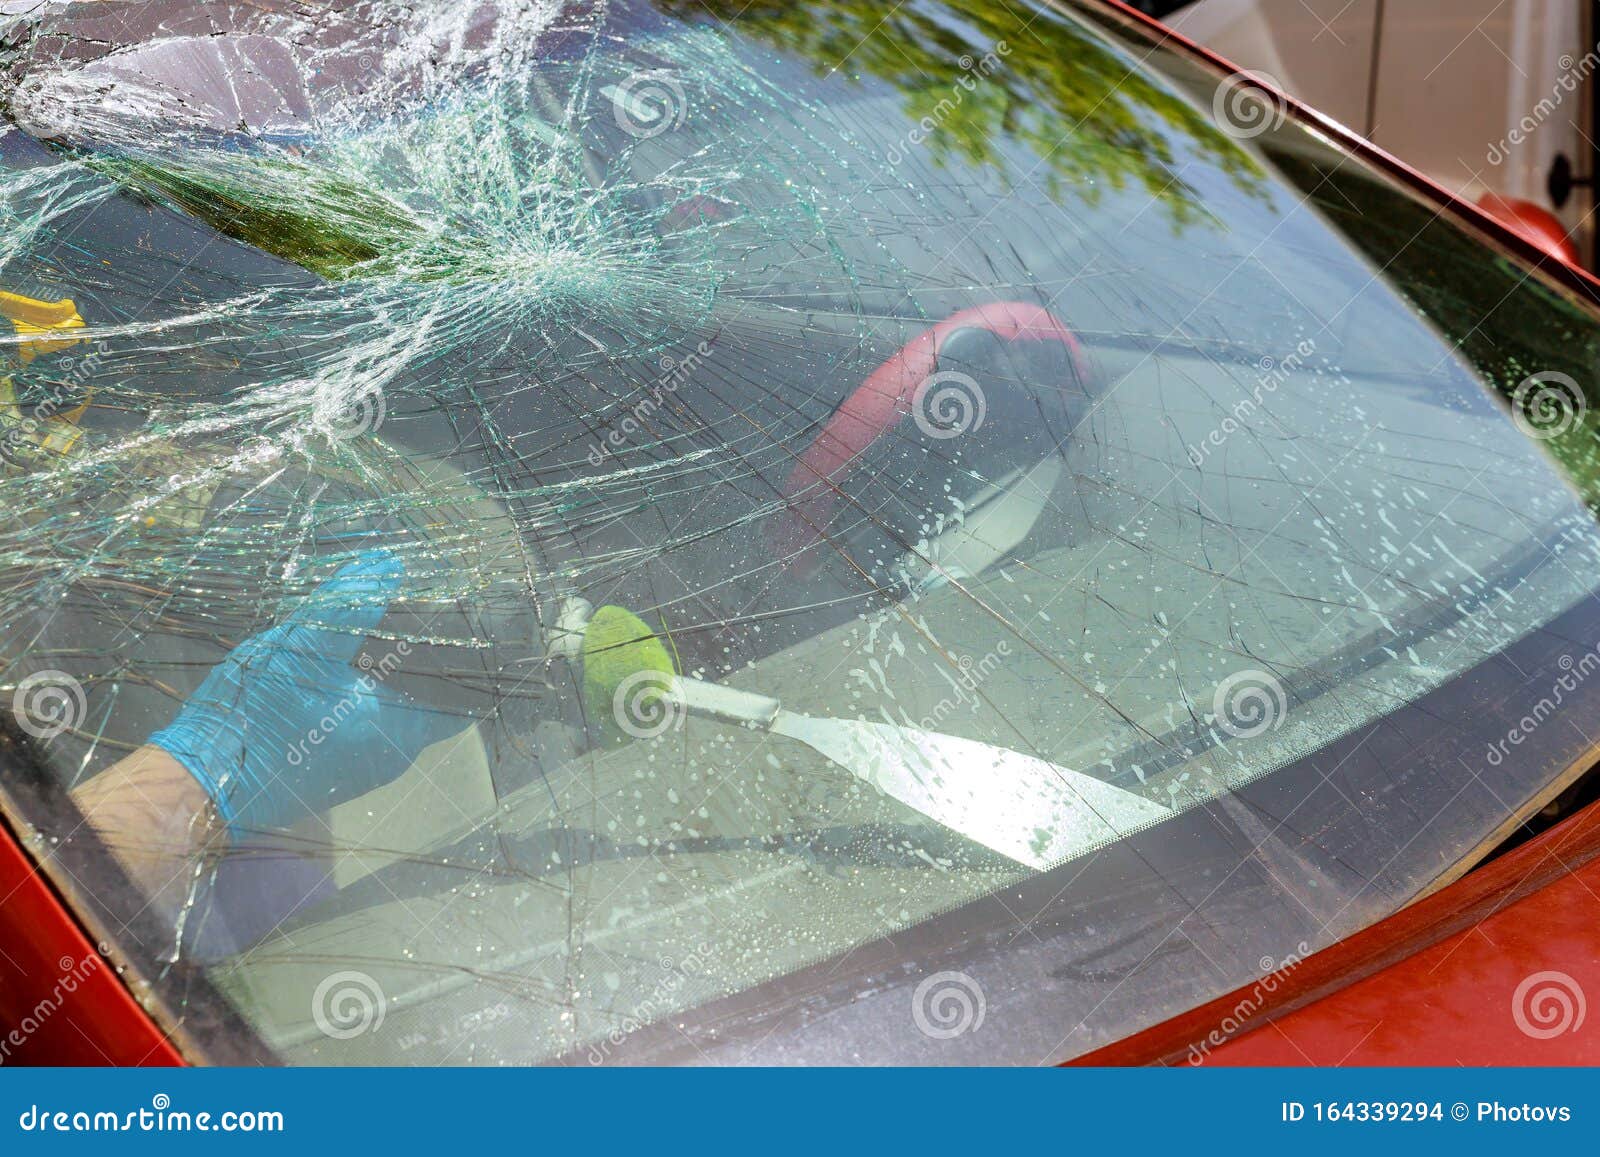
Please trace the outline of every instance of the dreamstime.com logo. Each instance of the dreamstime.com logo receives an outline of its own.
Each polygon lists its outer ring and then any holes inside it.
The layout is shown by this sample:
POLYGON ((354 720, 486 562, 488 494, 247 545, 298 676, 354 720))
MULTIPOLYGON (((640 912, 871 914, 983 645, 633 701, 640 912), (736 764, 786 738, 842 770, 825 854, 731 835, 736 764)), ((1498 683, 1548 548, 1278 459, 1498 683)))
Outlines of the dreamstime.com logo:
POLYGON ((613 1048, 622 1045, 628 1036, 657 1021, 682 1004, 680 991, 687 984, 711 976, 711 963, 715 950, 711 944, 702 941, 682 960, 666 955, 657 961, 658 980, 630 1009, 623 1010, 605 1037, 591 1044, 588 1050, 588 1063, 600 1066, 610 1058, 613 1048))
POLYGON ((680 724, 683 716, 682 708, 670 694, 670 676, 658 671, 646 669, 634 672, 620 681, 614 693, 612 706, 615 722, 622 731, 634 739, 647 740, 657 738, 680 724))
POLYGON ((1248 739, 1281 727, 1287 712, 1287 695, 1281 683, 1270 673, 1255 668, 1233 673, 1219 683, 1214 694, 1212 707, 1218 728, 1235 738, 1248 739))
POLYGON ((986 1013, 986 1000, 981 987, 975 979, 966 973, 955 971, 943 971, 924 978, 917 986, 912 997, 912 1019, 918 1030, 931 1039, 942 1040, 952 1039, 981 1029, 986 1013))
POLYGON ((618 85, 605 86, 601 91, 612 103, 614 117, 619 128, 635 138, 649 139, 682 126, 687 117, 688 103, 683 86, 672 73, 661 69, 636 71, 618 85))
POLYGON ((945 696, 926 714, 915 722, 922 731, 938 731, 945 725, 948 719, 963 707, 976 711, 981 707, 982 701, 976 693, 981 685, 995 672, 1012 653, 1008 641, 1002 639, 996 647, 975 661, 970 655, 959 655, 954 672, 938 667, 938 674, 946 680, 951 689, 951 694, 945 696))
POLYGON ((87 713, 85 692, 80 682, 68 673, 52 669, 34 673, 21 680, 14 689, 12 699, 12 713, 20 728, 29 735, 41 740, 50 740, 64 731, 78 728, 87 713))
POLYGON ((1527 436, 1542 440, 1557 438, 1567 433, 1583 419, 1587 409, 1587 400, 1578 382, 1572 376, 1556 371, 1543 371, 1524 378, 1513 391, 1511 399, 1512 418, 1518 429, 1527 436))
POLYGON ((13 1050, 18 1049, 58 1011, 72 994, 96 972, 103 968, 103 960, 109 953, 108 945, 102 943, 97 946, 97 954, 91 954, 78 959, 63 955, 58 962, 58 975, 51 992, 43 997, 14 1024, 0 1040, 0 1064, 6 1063, 10 1058, 13 1050))
POLYGON ((1203 1063, 1213 1049, 1220 1047, 1239 1032, 1262 1008, 1283 983, 1300 965, 1310 953, 1309 943, 1301 941, 1294 950, 1280 961, 1268 956, 1261 957, 1258 966, 1261 976, 1252 987, 1222 1018, 1206 1036, 1191 1046, 1187 1060, 1192 1067, 1203 1063))
POLYGON ((1258 372, 1250 390, 1234 401, 1221 421, 1198 442, 1187 446, 1186 453, 1192 465, 1199 467, 1239 429, 1248 427, 1265 407, 1266 400, 1294 375, 1302 370, 1306 360, 1315 352, 1316 344, 1312 339, 1302 339, 1290 353, 1280 360, 1269 355, 1261 357, 1257 363, 1258 372))
POLYGON ((657 361, 660 373, 652 385, 601 440, 590 447, 587 460, 592 467, 598 468, 636 433, 645 428, 665 403, 667 396, 675 394, 713 351, 709 342, 701 341, 688 355, 681 358, 664 355, 657 361))
POLYGON ((92 398, 92 388, 87 384, 99 370, 106 351, 106 342, 100 341, 80 358, 61 357, 53 364, 54 375, 41 397, 25 412, 20 403, 14 407, 0 407, 0 460, 27 467, 30 453, 43 449, 65 454, 77 442, 79 435, 78 419, 92 398))
POLYGON ((913 392, 911 403, 913 421, 922 433, 931 438, 942 440, 973 432, 982 427, 987 413, 987 399, 979 384, 971 376, 955 371, 940 371, 922 380, 913 392))
POLYGON ((1581 93, 1585 82, 1600 66, 1600 59, 1592 49, 1577 61, 1569 54, 1561 55, 1557 61, 1561 74, 1548 94, 1539 100, 1531 111, 1510 128, 1506 136, 1488 147, 1485 158, 1491 165, 1499 166, 1507 159, 1512 151, 1530 138, 1565 102, 1567 97, 1581 93))
POLYGON ((1510 748, 1519 746, 1546 721, 1556 715, 1568 695, 1578 690, 1596 671, 1600 671, 1600 647, 1582 652, 1577 661, 1569 654, 1560 655, 1556 664, 1562 673, 1552 683, 1548 692, 1535 703, 1509 728, 1504 736, 1486 749, 1486 762, 1493 767, 1499 767, 1510 754, 1510 748))
POLYGON ((1253 139, 1280 127, 1287 117, 1287 102, 1279 95, 1282 85, 1271 75, 1256 71, 1245 71, 1230 75, 1220 83, 1213 96, 1213 114, 1219 128, 1227 135, 1237 140, 1253 139))
POLYGON ((312 1018, 319 1031, 332 1039, 347 1040, 381 1029, 386 1015, 387 1000, 377 981, 367 973, 356 970, 344 970, 329 975, 319 983, 313 993, 311 1003, 312 1018))
POLYGON ((360 707, 360 697, 373 695, 381 684, 396 671, 411 653, 410 643, 402 640, 376 660, 370 654, 362 653, 356 661, 363 674, 357 678, 354 690, 346 694, 325 713, 285 754, 289 766, 298 767, 309 757, 311 749, 319 748, 360 707))
POLYGON ((905 160, 912 149, 931 139, 965 103, 968 95, 975 93, 979 82, 988 78, 1000 69, 1000 61, 1012 53, 1009 44, 1003 39, 996 42, 993 50, 977 58, 969 54, 963 55, 957 59, 960 74, 941 99, 908 132, 889 148, 887 158, 891 166, 897 166, 905 160))
POLYGON ((140 1132, 145 1133, 229 1132, 285 1132, 284 1113, 274 1110, 224 1110, 219 1113, 173 1109, 170 1095, 156 1092, 148 1107, 121 1112, 102 1110, 59 1110, 32 1104, 18 1116, 18 1126, 23 1132, 56 1133, 140 1132))
POLYGON ((382 426, 387 414, 387 406, 384 392, 378 384, 368 383, 349 391, 330 391, 318 397, 313 416, 314 427, 334 442, 348 441, 375 432, 382 426))
POLYGON ((1557 971, 1541 971, 1528 976, 1519 983, 1511 998, 1511 1009, 1513 1020, 1519 1030, 1530 1038, 1544 1040, 1580 1031, 1586 1016, 1586 997, 1581 985, 1570 975, 1557 971))

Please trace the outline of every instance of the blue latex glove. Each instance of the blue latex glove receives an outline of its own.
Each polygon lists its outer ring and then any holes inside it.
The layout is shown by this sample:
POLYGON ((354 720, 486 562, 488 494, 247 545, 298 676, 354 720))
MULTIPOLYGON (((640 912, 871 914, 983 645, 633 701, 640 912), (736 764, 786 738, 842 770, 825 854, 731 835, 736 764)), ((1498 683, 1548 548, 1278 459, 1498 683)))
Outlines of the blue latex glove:
POLYGON ((464 718, 412 700, 382 682, 380 671, 360 671, 353 663, 366 635, 378 625, 405 576, 403 562, 389 551, 372 550, 342 568, 283 621, 242 643, 209 673, 172 723, 148 738, 179 761, 205 789, 235 836, 243 830, 284 826, 304 816, 358 796, 398 777, 424 748, 465 729, 464 718))

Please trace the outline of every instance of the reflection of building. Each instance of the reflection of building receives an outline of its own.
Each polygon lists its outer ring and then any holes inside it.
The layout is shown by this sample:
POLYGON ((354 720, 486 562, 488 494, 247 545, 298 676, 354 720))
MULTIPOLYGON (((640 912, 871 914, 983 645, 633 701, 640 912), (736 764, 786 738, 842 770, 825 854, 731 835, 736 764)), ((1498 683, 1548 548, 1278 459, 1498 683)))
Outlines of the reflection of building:
MULTIPOLYGON (((1595 5, 1573 0, 1132 0, 1132 6, 1157 17, 1244 68, 1268 74, 1290 93, 1362 133, 1452 191, 1481 202, 1488 195, 1528 202, 1555 214, 1593 268, 1592 194, 1583 180, 1594 170, 1592 73, 1600 68, 1600 57, 1591 53, 1595 5)), ((1505 203, 1489 201, 1485 207, 1504 212, 1505 203)))

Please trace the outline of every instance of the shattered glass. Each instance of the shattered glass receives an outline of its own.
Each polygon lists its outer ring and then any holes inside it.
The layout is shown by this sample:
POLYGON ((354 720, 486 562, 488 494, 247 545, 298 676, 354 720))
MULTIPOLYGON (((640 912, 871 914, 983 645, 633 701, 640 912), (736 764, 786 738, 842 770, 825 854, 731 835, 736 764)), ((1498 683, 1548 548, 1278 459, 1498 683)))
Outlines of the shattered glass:
MULTIPOLYGON (((1367 926, 1468 867, 1505 825, 1538 809, 1588 745, 1561 727, 1487 765, 1475 731, 1396 723, 1441 701, 1487 726, 1502 706, 1472 676, 1588 600, 1600 558, 1590 380, 1599 334, 1591 304, 1264 104, 1268 126, 1230 123, 1230 88, 1095 5, 815 2, 102 1, 14 6, 1 43, 0 310, 10 319, 0 416, 8 815, 127 963, 153 1013, 202 1055, 238 1050, 314 1064, 1064 1058, 1133 1032, 1367 926), (144 747, 237 647, 308 607, 341 570, 375 550, 403 564, 403 581, 351 661, 449 734, 406 760, 375 730, 353 798, 310 799, 293 824, 215 830, 192 846, 87 826, 65 801, 144 747), (978 1032, 928 1032, 911 990, 941 969, 964 969, 989 1007, 978 1032), (1559 430, 1522 383, 1575 383, 1559 430), (1309 764, 1320 788, 1267 808, 1262 792, 1309 764), (1222 830, 1231 863, 1174 834, 1186 820, 1222 830), (965 918, 1014 905, 1010 928, 965 918), (645 624, 598 646, 600 623, 645 624)), ((284 781, 344 722, 333 694, 281 758, 284 781)))

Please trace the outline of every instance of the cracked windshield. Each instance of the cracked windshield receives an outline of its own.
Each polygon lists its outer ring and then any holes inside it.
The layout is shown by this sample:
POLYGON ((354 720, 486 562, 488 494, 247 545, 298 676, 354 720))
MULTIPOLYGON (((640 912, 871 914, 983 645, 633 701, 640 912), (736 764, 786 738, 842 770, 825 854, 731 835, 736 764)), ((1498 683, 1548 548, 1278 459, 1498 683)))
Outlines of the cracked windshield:
POLYGON ((183 2, 9 4, 0 43, 0 486, 5 812, 168 1030, 211 1057, 321 1063, 1063 1060, 1208 1000, 1367 925, 1466 871, 1561 786, 1587 741, 1554 725, 1486 760, 1481 720, 1520 644, 1593 648, 1600 631, 1578 618, 1600 564, 1593 423, 1585 393, 1600 336, 1589 304, 1301 124, 1273 97, 1162 48, 1103 6, 910 2, 183 2))

